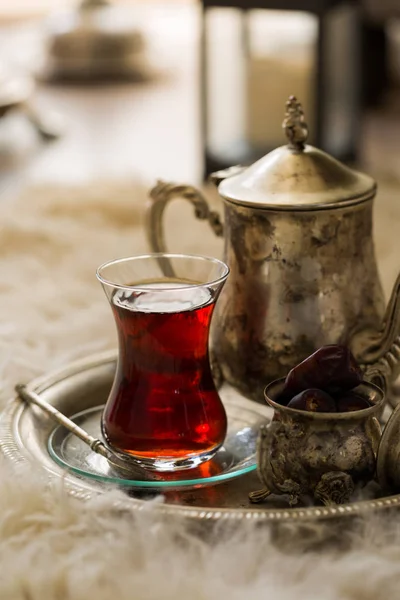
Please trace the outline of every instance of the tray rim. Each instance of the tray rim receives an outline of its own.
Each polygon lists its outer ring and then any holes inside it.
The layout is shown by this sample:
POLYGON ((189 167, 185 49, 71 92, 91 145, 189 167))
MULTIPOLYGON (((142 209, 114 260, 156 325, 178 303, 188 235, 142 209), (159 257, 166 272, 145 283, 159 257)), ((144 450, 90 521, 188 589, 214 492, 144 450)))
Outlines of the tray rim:
MULTIPOLYGON (((335 506, 317 507, 283 508, 252 507, 246 508, 229 508, 191 507, 183 505, 152 502, 153 509, 159 513, 202 520, 241 520, 261 522, 302 522, 356 516, 386 509, 400 507, 400 493, 377 499, 362 500, 352 503, 335 506)), ((79 359, 30 381, 27 388, 40 394, 57 383, 83 371, 117 362, 117 351, 113 350, 95 354, 79 359)), ((29 464, 32 460, 22 452, 13 434, 13 426, 28 407, 15 395, 8 402, 0 415, 0 450, 6 458, 15 464, 29 464)), ((112 485, 103 486, 97 490, 87 490, 79 478, 66 471, 62 475, 46 466, 41 465, 52 480, 63 480, 65 489, 70 496, 86 501, 116 487, 112 485)), ((149 501, 129 497, 114 502, 115 508, 123 510, 149 510, 149 501)))

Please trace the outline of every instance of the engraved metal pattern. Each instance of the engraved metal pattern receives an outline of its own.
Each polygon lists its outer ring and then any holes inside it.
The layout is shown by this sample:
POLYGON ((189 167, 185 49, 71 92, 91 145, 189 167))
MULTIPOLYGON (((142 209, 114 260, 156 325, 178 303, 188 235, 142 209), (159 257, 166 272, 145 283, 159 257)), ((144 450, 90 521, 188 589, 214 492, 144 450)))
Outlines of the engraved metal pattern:
MULTIPOLYGON (((356 328, 378 331, 384 314, 384 300, 374 256, 372 236, 372 202, 367 202, 352 208, 304 212, 274 212, 236 206, 230 203, 225 203, 225 262, 230 266, 230 275, 216 305, 213 323, 213 351, 226 380, 248 397, 263 402, 263 390, 266 384, 287 374, 290 369, 323 345, 336 343, 351 344, 351 334, 356 328)), ((356 358, 363 360, 357 351, 356 358)))
MULTIPOLYGON (((155 504, 153 509, 161 514, 189 518, 202 521, 251 521, 263 523, 302 522, 362 515, 377 511, 400 507, 400 495, 394 495, 382 498, 335 506, 289 508, 285 506, 280 508, 248 507, 244 504, 246 493, 246 477, 237 480, 234 487, 219 486, 213 489, 214 496, 209 502, 214 504, 193 506, 193 495, 188 496, 184 494, 162 503, 155 504), (223 505, 228 501, 232 504, 228 507, 223 505)), ((48 454, 46 444, 47 437, 54 425, 47 415, 35 413, 18 400, 12 399, 7 405, 0 418, 0 449, 5 456, 17 466, 35 461, 45 469, 51 479, 62 480, 66 491, 75 497, 85 501, 98 495, 108 488, 95 482, 89 482, 67 473, 52 461, 48 454)), ((78 361, 59 371, 31 382, 29 388, 44 395, 46 399, 68 414, 81 408, 87 397, 101 389, 105 395, 111 385, 116 363, 116 352, 111 352, 78 361)), ((136 497, 129 497, 114 504, 117 510, 137 511, 148 509, 147 502, 136 497)), ((251 485, 257 484, 252 479, 251 485)))
POLYGON ((295 96, 290 96, 286 104, 286 109, 285 118, 282 126, 289 141, 289 145, 294 149, 299 151, 303 150, 308 136, 308 128, 305 119, 303 110, 301 105, 298 101, 295 96))
MULTIPOLYGON (((281 379, 270 384, 265 391, 266 402, 274 409, 274 419, 270 425, 261 428, 257 451, 257 460, 259 476, 268 491, 278 494, 290 494, 290 504, 297 504, 300 497, 307 496, 328 504, 349 502, 356 485, 364 486, 373 479, 376 468, 376 459, 381 437, 381 429, 376 417, 383 407, 385 397, 382 391, 371 383, 362 383, 356 388, 359 395, 369 400, 370 407, 364 410, 341 413, 315 413, 292 409, 273 401, 283 390, 285 380, 281 379)), ((250 495, 251 500, 260 502, 260 491, 250 495)))

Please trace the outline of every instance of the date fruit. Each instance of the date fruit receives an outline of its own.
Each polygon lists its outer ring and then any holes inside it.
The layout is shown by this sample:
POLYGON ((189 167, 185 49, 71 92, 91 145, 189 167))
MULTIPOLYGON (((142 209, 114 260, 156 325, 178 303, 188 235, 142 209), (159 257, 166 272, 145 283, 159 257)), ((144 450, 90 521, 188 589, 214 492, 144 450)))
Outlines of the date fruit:
POLYGON ((332 395, 339 395, 352 389, 361 383, 362 379, 362 373, 355 359, 347 347, 339 345, 329 345, 321 348, 291 370, 286 377, 284 389, 281 396, 285 397, 294 396, 305 390, 310 388, 322 390, 332 395))
POLYGON ((358 395, 359 394, 349 392, 345 395, 337 400, 336 404, 338 412, 349 412, 362 410, 370 407, 371 405, 368 400, 358 395))
POLYGON ((301 392, 291 399, 291 400, 287 406, 290 408, 312 412, 336 412, 336 405, 334 399, 327 393, 319 389, 308 389, 301 392))

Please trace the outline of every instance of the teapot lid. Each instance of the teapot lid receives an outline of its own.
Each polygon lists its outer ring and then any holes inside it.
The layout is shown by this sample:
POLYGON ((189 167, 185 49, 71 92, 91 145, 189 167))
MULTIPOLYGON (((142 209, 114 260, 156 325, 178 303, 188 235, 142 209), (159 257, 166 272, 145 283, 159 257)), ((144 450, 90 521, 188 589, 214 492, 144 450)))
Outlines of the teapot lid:
POLYGON ((308 131, 301 105, 293 95, 286 103, 286 111, 283 128, 289 141, 287 145, 277 148, 247 168, 243 168, 240 172, 222 180, 218 189, 220 194, 229 201, 242 205, 279 210, 310 210, 355 204, 371 198, 376 192, 376 182, 367 175, 351 169, 321 150, 306 144, 308 131))

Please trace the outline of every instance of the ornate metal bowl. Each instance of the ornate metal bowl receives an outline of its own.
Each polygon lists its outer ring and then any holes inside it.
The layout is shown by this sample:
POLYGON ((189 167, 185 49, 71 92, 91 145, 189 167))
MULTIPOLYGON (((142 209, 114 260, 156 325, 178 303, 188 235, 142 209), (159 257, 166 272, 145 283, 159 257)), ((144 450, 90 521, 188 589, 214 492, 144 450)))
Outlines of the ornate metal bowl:
POLYGON ((262 501, 271 494, 289 494, 290 504, 297 504, 299 497, 308 496, 325 505, 345 503, 349 501, 356 487, 364 485, 373 479, 376 469, 376 459, 381 437, 381 429, 376 416, 382 409, 385 397, 383 392, 373 383, 362 383, 354 391, 369 402, 370 406, 363 410, 335 413, 310 412, 294 409, 278 403, 276 399, 282 391, 285 380, 281 378, 266 387, 265 396, 267 403, 275 410, 273 421, 268 425, 261 428, 258 444, 258 468, 259 476, 266 488, 250 495, 252 502, 262 501))

